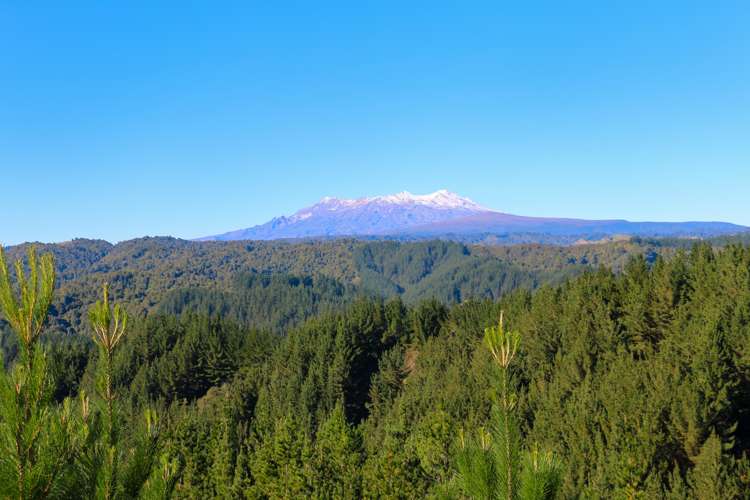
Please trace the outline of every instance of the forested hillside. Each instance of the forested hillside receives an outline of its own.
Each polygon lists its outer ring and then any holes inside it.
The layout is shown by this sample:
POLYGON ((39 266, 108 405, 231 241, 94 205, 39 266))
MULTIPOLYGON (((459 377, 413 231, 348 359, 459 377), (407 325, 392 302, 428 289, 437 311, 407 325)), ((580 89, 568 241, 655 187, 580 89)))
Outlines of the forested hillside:
MULTIPOLYGON (((402 243, 387 241, 370 242, 354 240, 283 242, 193 242, 171 238, 143 238, 112 245, 104 241, 82 240, 37 246, 40 253, 50 252, 54 255, 58 279, 51 315, 54 329, 73 334, 85 326, 86 310, 97 298, 102 285, 109 282, 112 297, 126 305, 133 315, 141 315, 155 311, 178 312, 185 310, 223 311, 231 317, 256 326, 276 326, 268 315, 251 314, 248 301, 263 302, 266 313, 279 306, 296 310, 292 315, 302 319, 319 311, 317 305, 310 307, 302 304, 339 304, 359 295, 386 297, 399 295, 408 303, 433 297, 446 302, 457 302, 471 298, 496 298, 518 287, 533 288, 545 283, 558 283, 563 279, 600 266, 620 270, 631 255, 646 255, 652 260, 657 254, 671 255, 677 247, 692 244, 685 240, 629 240, 564 247, 537 245, 498 247, 473 246, 441 241, 402 243), (279 282, 289 279, 316 283, 314 292, 308 285, 296 289, 296 295, 283 305, 285 293, 278 291, 279 282), (264 285, 263 278, 241 284, 242 276, 274 275, 272 286, 264 285), (310 291, 311 297, 301 298, 310 291)), ((23 258, 28 245, 8 248, 9 259, 23 258)))
MULTIPOLYGON (((565 280, 556 268, 563 259, 599 259, 620 262, 623 247, 552 249, 537 247, 480 250, 453 244, 360 244, 351 243, 282 247, 282 252, 304 252, 296 259, 272 264, 285 273, 269 274, 267 265, 230 277, 231 257, 204 264, 217 278, 226 271, 225 288, 168 291, 147 316, 133 316, 111 360, 111 379, 122 417, 122 448, 137 439, 144 408, 159 414, 158 454, 165 465, 160 491, 177 498, 481 498, 466 477, 500 474, 505 465, 492 465, 492 443, 510 436, 496 429, 500 402, 507 400, 518 426, 519 465, 519 486, 529 484, 528 469, 554 463, 554 488, 533 495, 523 488, 517 498, 748 498, 750 484, 750 247, 735 244, 718 250, 705 243, 686 251, 671 246, 667 259, 649 251, 633 253, 618 273, 599 266, 565 280), (293 274, 331 255, 341 255, 350 247, 352 276, 308 278, 293 274), (518 332, 511 371, 499 371, 491 338, 502 312, 508 332, 518 332), (491 261, 510 266, 492 253, 527 257, 526 266, 512 265, 511 281, 487 280, 491 261), (542 285, 532 277, 545 250, 555 257, 544 271, 553 281, 542 285), (489 282, 499 292, 468 300, 460 286, 480 291, 489 282), (366 283, 374 293, 364 295, 353 289, 366 283), (421 290, 440 290, 436 300, 421 290)), ((61 337, 46 333, 45 351, 55 402, 72 396, 64 411, 80 411, 79 394, 98 394, 101 350, 83 336, 61 337)), ((105 246, 100 253, 75 249, 76 260, 57 249, 63 280, 58 294, 82 275, 96 276, 73 263, 83 257, 100 266, 127 266, 105 246)), ((156 248, 131 259, 157 263, 156 248)), ((187 253, 190 244, 175 241, 169 252, 187 253)), ((143 492, 153 490, 159 472, 144 480, 143 492)), ((75 485, 76 471, 65 469, 64 479, 75 485)), ((627 242, 637 248, 658 249, 640 242, 627 242)), ((230 256, 243 250, 217 247, 230 256)), ((83 448, 71 463, 89 456, 83 448)), ((10 347, 5 356, 12 363, 15 351, 10 347)))

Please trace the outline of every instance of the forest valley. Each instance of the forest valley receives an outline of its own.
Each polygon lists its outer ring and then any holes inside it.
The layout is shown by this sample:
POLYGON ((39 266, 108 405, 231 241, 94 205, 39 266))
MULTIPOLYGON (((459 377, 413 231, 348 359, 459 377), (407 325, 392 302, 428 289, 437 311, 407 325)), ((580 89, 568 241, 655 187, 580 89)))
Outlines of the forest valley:
POLYGON ((750 499, 750 248, 745 241, 624 241, 598 245, 482 247, 443 242, 362 242, 358 241, 197 243, 168 239, 143 239, 115 245, 85 239, 58 245, 21 246, 0 251, 0 322, 5 369, 0 376, 0 498, 432 498, 521 499, 592 498, 750 499))

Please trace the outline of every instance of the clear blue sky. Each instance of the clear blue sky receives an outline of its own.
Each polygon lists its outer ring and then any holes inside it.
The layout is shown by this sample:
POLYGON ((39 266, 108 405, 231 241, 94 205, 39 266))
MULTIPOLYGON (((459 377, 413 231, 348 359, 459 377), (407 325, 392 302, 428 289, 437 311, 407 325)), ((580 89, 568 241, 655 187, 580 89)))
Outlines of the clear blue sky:
POLYGON ((721 220, 750 224, 750 3, 713 1, 469 2, 118 2, 0 2, 0 243, 11 244, 27 240, 60 241, 79 236, 116 241, 144 235, 172 235, 189 238, 250 226, 313 203, 323 196, 356 197, 408 190, 417 194, 447 188, 494 208, 517 214, 641 220, 721 220))

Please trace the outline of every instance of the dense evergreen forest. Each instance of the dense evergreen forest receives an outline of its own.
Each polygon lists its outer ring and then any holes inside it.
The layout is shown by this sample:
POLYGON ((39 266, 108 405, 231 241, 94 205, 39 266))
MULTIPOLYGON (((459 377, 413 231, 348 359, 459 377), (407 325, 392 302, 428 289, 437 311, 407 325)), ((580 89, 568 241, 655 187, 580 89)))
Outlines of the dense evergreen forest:
POLYGON ((88 240, 38 247, 39 260, 25 247, 10 248, 4 260, 26 259, 15 271, 0 267, 0 298, 5 366, 0 397, 0 496, 17 498, 655 498, 737 499, 750 497, 750 247, 727 239, 697 244, 680 240, 630 240, 596 245, 483 247, 444 242, 361 242, 355 241, 194 243, 168 239, 142 239, 115 245, 88 240))
MULTIPOLYGON (((258 321, 257 326, 266 326, 278 320, 248 311, 248 307, 288 308, 292 316, 304 308, 308 314, 342 301, 339 290, 344 287, 349 298, 358 294, 386 298, 398 295, 408 304, 432 297, 449 304, 477 297, 495 299, 517 287, 534 288, 546 283, 556 283, 601 265, 619 272, 632 255, 644 255, 651 261, 658 255, 672 255, 677 248, 689 248, 692 242, 685 240, 625 240, 606 243, 569 246, 526 245, 510 246, 469 246, 455 242, 435 241, 404 243, 389 241, 368 242, 355 240, 248 242, 194 242, 162 237, 131 240, 113 245, 104 241, 80 239, 58 244, 36 245, 40 254, 52 253, 57 274, 57 289, 50 312, 50 328, 70 334, 86 329, 87 309, 97 300, 103 283, 109 283, 111 295, 134 315, 140 316, 157 311, 207 310, 206 298, 210 296, 211 307, 236 319, 258 321), (305 281, 305 286, 296 290, 284 305, 278 299, 288 294, 280 288, 284 279, 305 281), (251 275, 274 276, 270 287, 267 278, 252 279, 251 275), (300 304, 300 300, 316 302, 315 307, 300 304), (310 279, 315 283, 314 290, 309 287, 310 279)), ((7 248, 9 259, 23 258, 29 245, 7 248)), ((718 246, 728 241, 716 240, 718 246)))

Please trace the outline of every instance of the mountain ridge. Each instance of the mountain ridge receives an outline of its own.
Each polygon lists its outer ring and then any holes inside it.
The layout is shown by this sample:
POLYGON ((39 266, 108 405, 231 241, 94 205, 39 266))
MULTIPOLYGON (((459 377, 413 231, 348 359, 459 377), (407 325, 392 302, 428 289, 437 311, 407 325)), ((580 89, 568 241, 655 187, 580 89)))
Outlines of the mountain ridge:
POLYGON ((325 197, 315 204, 301 209, 291 215, 275 217, 264 224, 197 239, 203 241, 265 240, 338 237, 401 238, 413 239, 430 238, 461 240, 476 238, 480 235, 501 236, 524 234, 527 241, 567 243, 579 239, 597 239, 619 235, 654 237, 711 237, 746 232, 750 228, 726 222, 713 221, 661 222, 640 221, 634 222, 623 219, 590 220, 560 217, 534 217, 510 214, 486 207, 446 189, 442 189, 429 194, 417 195, 404 191, 396 194, 352 199, 325 197))

